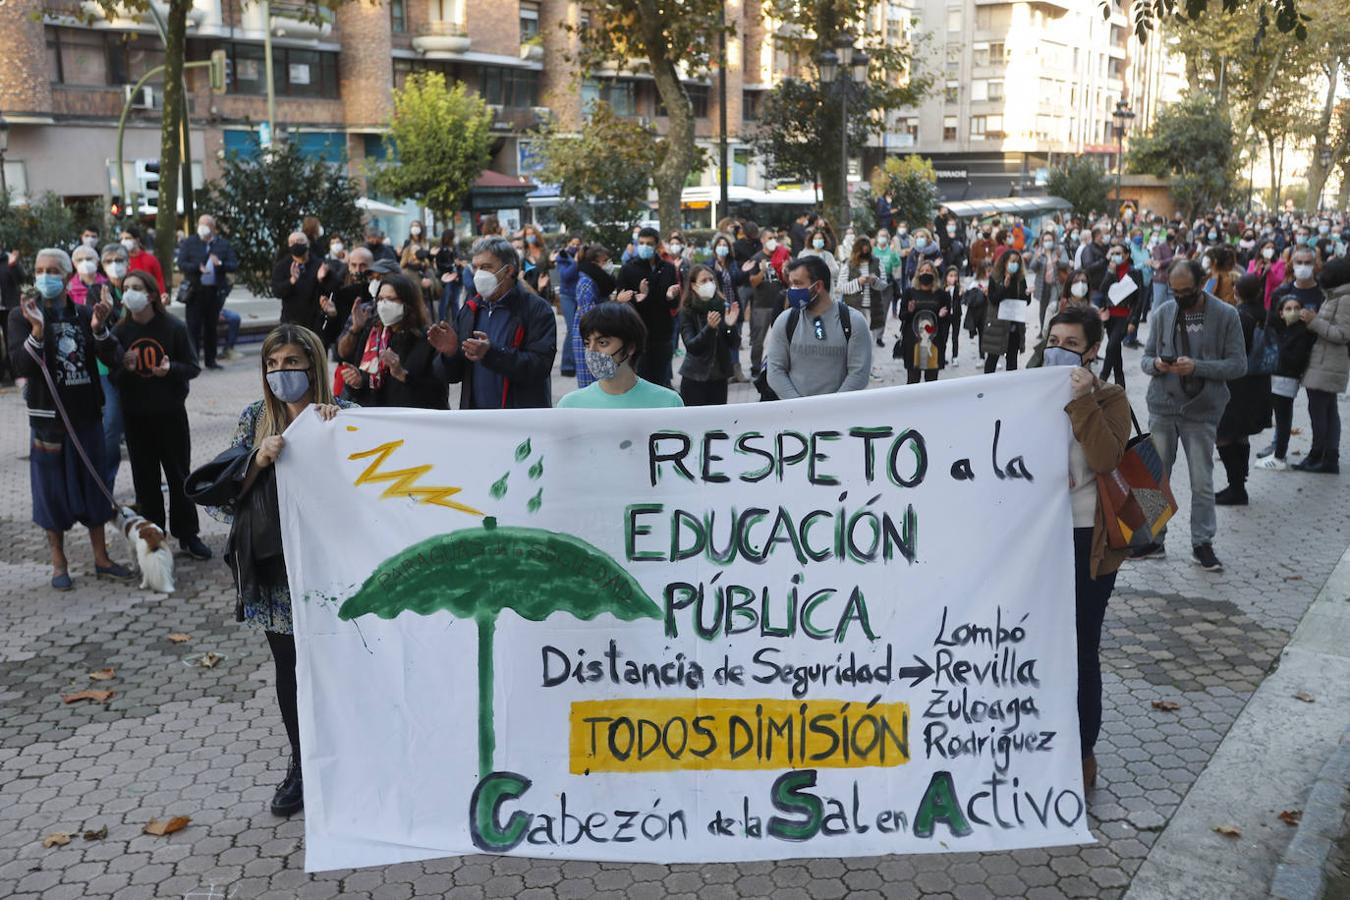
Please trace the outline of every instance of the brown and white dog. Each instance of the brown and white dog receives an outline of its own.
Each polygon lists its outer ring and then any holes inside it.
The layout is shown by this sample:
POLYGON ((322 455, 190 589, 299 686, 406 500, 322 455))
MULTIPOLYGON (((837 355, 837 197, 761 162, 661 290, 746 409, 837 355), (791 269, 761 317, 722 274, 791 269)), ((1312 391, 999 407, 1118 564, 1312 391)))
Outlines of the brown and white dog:
POLYGON ((146 519, 127 507, 121 507, 118 512, 118 524, 135 556, 141 575, 140 587, 167 594, 174 592, 174 561, 165 533, 154 523, 146 519))

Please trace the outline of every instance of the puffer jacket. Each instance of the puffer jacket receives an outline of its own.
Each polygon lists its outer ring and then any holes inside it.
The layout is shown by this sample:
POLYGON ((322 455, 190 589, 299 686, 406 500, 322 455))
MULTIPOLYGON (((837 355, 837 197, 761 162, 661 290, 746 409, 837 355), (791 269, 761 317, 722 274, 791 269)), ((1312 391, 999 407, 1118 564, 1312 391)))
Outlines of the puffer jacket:
POLYGON ((1303 379, 1304 388, 1339 393, 1345 391, 1350 379, 1350 290, 1350 283, 1328 290, 1315 319, 1307 327, 1316 337, 1303 379))

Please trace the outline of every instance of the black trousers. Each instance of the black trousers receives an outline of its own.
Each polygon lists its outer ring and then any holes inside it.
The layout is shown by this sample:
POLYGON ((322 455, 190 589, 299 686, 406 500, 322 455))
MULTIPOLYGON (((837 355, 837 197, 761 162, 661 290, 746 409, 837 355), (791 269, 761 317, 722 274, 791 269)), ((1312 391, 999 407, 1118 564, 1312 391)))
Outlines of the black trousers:
POLYGON ((189 294, 185 318, 190 340, 195 354, 204 361, 207 366, 215 366, 218 340, 218 321, 223 302, 216 286, 200 286, 189 294))
POLYGON ((673 349, 669 335, 664 335, 659 338, 649 336, 646 348, 638 360, 636 370, 639 377, 663 387, 670 387, 673 349))
POLYGON ((1341 425, 1335 392, 1312 389, 1306 389, 1312 429, 1312 443, 1308 458, 1315 460, 1327 459, 1338 460, 1341 425))
POLYGON ((1100 655, 1101 634, 1107 605, 1116 581, 1116 572, 1094 578, 1090 576, 1093 527, 1074 528, 1076 625, 1078 652, 1078 700, 1081 752, 1084 759, 1092 753, 1100 733, 1102 718, 1102 689, 1100 655))
POLYGON ((959 352, 958 340, 961 329, 961 308, 959 303, 954 303, 951 308, 950 336, 951 338, 951 353, 952 359, 956 359, 959 352))
POLYGON ((1128 317, 1112 317, 1105 323, 1105 332, 1108 343, 1105 352, 1101 376, 1104 380, 1113 373, 1117 384, 1124 387, 1125 383, 1122 348, 1124 339, 1128 331, 1128 317))
POLYGON ((679 393, 686 407, 721 405, 727 404, 728 388, 727 380, 697 381, 687 378, 681 378, 679 393))
POLYGON ((276 673, 276 687, 280 712, 294 759, 298 764, 300 757, 300 743, 298 725, 298 710, 296 668, 296 647, 293 635, 267 631, 266 637, 273 656, 276 673))
POLYGON ((938 380, 940 370, 936 369, 926 369, 922 370, 909 368, 907 370, 907 384, 913 384, 920 383, 921 378, 923 382, 934 382, 938 380))
POLYGON ((124 413, 125 436, 137 504, 140 514, 164 530, 166 526, 163 494, 161 490, 161 470, 167 484, 169 496, 168 531, 181 541, 197 536, 200 529, 197 506, 185 496, 184 487, 191 465, 190 434, 186 408, 181 408, 173 412, 148 416, 124 413))
POLYGON ((1005 371, 1015 371, 1018 367, 1018 355, 1025 333, 1025 325, 1021 323, 1014 323, 1010 325, 1005 352, 1001 354, 990 354, 986 356, 984 370, 987 375, 996 372, 998 358, 1001 355, 1005 356, 1006 362, 1005 371))
POLYGON ((1294 403, 1294 398, 1272 394, 1271 398, 1275 425, 1274 456, 1283 461, 1286 457, 1291 434, 1294 403))

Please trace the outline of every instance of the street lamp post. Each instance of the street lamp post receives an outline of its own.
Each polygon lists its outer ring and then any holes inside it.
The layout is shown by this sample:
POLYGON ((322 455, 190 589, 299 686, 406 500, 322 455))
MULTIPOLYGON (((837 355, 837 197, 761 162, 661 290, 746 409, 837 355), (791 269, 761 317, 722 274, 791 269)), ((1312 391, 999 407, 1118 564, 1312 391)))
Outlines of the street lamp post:
POLYGON ((841 226, 846 227, 851 221, 851 211, 848 196, 848 106, 849 96, 854 84, 865 82, 870 61, 865 52, 854 45, 855 38, 850 32, 840 32, 834 48, 823 51, 818 60, 822 88, 828 84, 834 84, 839 93, 841 126, 840 141, 840 152, 841 226))
POLYGON ((8 204, 8 189, 6 175, 4 170, 5 156, 7 152, 10 126, 9 122, 0 113, 0 195, 4 196, 6 204, 8 204))
POLYGON ((1115 204, 1117 215, 1119 215, 1122 197, 1123 157, 1123 141, 1129 122, 1136 116, 1131 110, 1127 101, 1122 99, 1117 102, 1112 115, 1117 143, 1117 171, 1115 204))
MULTIPOLYGON (((1322 206, 1323 192, 1330 173, 1332 161, 1332 154, 1330 148, 1324 147, 1319 152, 1318 157, 1322 172, 1322 179, 1316 200, 1315 209, 1320 213, 1322 206)), ((0 149, 0 158, 3 158, 3 151, 0 149)))

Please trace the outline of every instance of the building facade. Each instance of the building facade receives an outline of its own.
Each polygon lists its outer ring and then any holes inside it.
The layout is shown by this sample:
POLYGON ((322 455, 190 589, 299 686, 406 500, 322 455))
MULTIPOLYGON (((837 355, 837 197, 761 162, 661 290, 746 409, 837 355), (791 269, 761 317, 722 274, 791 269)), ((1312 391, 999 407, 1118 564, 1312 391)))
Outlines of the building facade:
MULTIPOLYGON (((224 153, 255 153, 266 112, 263 37, 272 31, 277 128, 307 154, 345 165, 359 179, 386 154, 383 135, 392 111, 392 92, 414 71, 437 70, 483 97, 494 112, 492 172, 518 180, 521 196, 534 188, 531 132, 546 121, 575 129, 591 99, 604 99, 619 112, 665 128, 664 112, 650 75, 606 71, 580 79, 574 66, 576 30, 587 26, 585 4, 576 0, 390 0, 345 3, 335 12, 296 0, 274 0, 267 22, 258 3, 241 0, 197 0, 189 14, 187 56, 204 61, 218 48, 227 54, 226 92, 212 95, 204 68, 187 72, 193 181, 214 177, 224 153)), ((870 38, 929 49, 928 66, 940 68, 937 90, 919 109, 890 112, 885 132, 855 154, 858 175, 889 154, 919 152, 934 158, 947 198, 1001 196, 1033 184, 1056 153, 1114 153, 1110 113, 1119 98, 1162 97, 1165 54, 1132 50, 1123 13, 1103 20, 1095 0, 996 2, 988 0, 878 0, 871 11, 870 38)), ((19 199, 52 190, 71 203, 105 204, 120 191, 115 170, 117 120, 134 82, 164 59, 153 20, 129 15, 108 21, 93 4, 52 6, 33 0, 12 0, 0 6, 0 32, 11 39, 0 65, 0 111, 11 125, 5 179, 19 199)), ((726 0, 726 20, 735 27, 725 68, 731 185, 757 189, 767 188, 743 138, 755 128, 765 92, 802 67, 775 43, 775 24, 758 0, 726 0)), ((162 79, 154 78, 132 100, 124 140, 125 178, 132 180, 134 160, 158 158, 162 79)), ((718 139, 719 74, 686 81, 700 141, 711 147, 718 139)), ((524 204, 497 180, 471 203, 477 211, 524 204)), ((696 178, 704 186, 718 183, 712 166, 696 178)))

